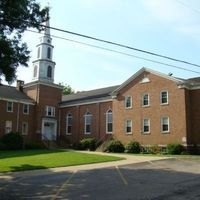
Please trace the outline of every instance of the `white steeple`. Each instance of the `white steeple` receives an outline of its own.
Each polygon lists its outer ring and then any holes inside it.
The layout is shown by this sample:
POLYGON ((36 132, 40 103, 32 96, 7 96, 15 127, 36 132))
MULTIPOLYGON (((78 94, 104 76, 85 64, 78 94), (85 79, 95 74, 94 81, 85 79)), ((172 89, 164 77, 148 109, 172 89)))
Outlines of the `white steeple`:
POLYGON ((40 43, 36 46, 37 48, 37 58, 34 62, 33 60, 33 80, 38 80, 44 82, 54 82, 54 71, 56 62, 52 61, 53 54, 53 50, 54 46, 51 44, 52 40, 51 36, 50 35, 50 26, 49 19, 48 19, 45 24, 45 31, 44 29, 43 34, 40 38, 40 43))

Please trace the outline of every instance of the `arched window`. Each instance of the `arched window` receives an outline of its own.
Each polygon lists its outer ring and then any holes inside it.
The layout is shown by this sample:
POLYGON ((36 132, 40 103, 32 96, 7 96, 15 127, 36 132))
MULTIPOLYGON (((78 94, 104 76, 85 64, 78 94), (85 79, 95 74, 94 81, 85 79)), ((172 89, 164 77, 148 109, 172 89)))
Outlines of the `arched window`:
POLYGON ((33 77, 37 77, 37 65, 35 65, 34 68, 33 77))
POLYGON ((106 132, 107 134, 111 134, 113 129, 113 120, 112 111, 110 108, 106 113, 106 132))
POLYGON ((72 114, 70 113, 68 113, 66 119, 66 134, 70 135, 72 132, 72 114))
POLYGON ((40 56, 40 47, 38 47, 37 58, 41 57, 40 56))
POLYGON ((52 67, 50 66, 48 66, 47 72, 47 76, 48 78, 52 78, 52 67))
POLYGON ((85 125, 85 126, 84 130, 86 131, 84 131, 86 135, 87 134, 91 134, 91 130, 92 120, 92 116, 90 112, 86 112, 84 117, 85 121, 84 119, 85 123, 84 121, 85 125))
POLYGON ((50 59, 51 59, 51 48, 49 46, 47 49, 47 58, 50 59))

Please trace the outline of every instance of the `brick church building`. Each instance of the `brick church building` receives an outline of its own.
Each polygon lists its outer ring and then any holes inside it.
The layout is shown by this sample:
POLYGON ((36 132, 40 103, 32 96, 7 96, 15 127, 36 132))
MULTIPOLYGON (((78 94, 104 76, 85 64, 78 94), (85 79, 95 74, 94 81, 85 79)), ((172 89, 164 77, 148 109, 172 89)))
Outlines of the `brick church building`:
POLYGON ((26 140, 43 140, 64 141, 71 144, 78 143, 80 139, 88 137, 94 137, 99 141, 103 141, 110 137, 116 138, 125 144, 133 139, 144 145, 165 145, 169 143, 180 143, 187 146, 200 145, 200 78, 182 79, 163 74, 146 68, 142 68, 127 80, 120 85, 88 91, 79 92, 71 95, 62 96, 62 87, 54 82, 55 63, 52 59, 53 55, 53 50, 52 39, 50 35, 50 31, 47 27, 37 46, 37 58, 33 63, 33 77, 32 82, 26 84, 22 81, 17 81, 17 86, 15 87, 0 84, 0 136, 11 131, 20 132, 26 140))

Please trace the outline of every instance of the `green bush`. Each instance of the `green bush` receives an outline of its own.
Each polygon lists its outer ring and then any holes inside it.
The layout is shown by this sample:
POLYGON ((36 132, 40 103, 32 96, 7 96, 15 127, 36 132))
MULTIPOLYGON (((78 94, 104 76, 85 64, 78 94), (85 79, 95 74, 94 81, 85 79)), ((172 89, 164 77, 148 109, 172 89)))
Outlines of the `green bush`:
POLYGON ((3 143, 0 141, 0 150, 7 150, 7 146, 3 143))
POLYGON ((177 155, 181 154, 184 150, 184 149, 183 145, 182 145, 178 143, 173 143, 175 144, 171 143, 173 144, 168 144, 167 147, 168 154, 177 155))
POLYGON ((81 140, 79 144, 79 148, 82 150, 87 150, 94 151, 96 148, 96 140, 93 138, 85 138, 81 140))
POLYGON ((111 139, 113 140, 110 140, 107 142, 107 146, 105 150, 107 152, 113 152, 120 153, 124 152, 125 149, 123 144, 118 140, 111 139))
POLYGON ((31 141, 27 141, 25 144, 25 149, 31 149, 29 150, 34 149, 44 149, 45 148, 44 145, 40 144, 42 143, 31 141))
POLYGON ((125 147, 125 152, 128 153, 140 153, 141 149, 141 146, 139 142, 135 141, 130 141, 125 147))
POLYGON ((6 147, 9 150, 18 150, 23 148, 23 138, 21 134, 17 132, 16 133, 12 132, 9 133, 2 136, 1 141, 6 147))
POLYGON ((149 146, 148 149, 149 149, 148 152, 152 154, 157 154, 162 153, 162 147, 161 147, 157 145, 151 145, 153 146, 149 146))

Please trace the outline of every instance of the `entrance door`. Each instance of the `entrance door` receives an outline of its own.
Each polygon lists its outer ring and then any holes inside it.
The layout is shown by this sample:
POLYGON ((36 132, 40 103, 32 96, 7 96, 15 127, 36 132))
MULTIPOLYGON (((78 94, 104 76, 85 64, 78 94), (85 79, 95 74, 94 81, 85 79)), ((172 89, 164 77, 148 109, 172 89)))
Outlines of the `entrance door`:
POLYGON ((42 139, 45 140, 56 140, 56 137, 57 133, 56 135, 57 126, 57 122, 53 120, 43 120, 42 127, 42 139))

